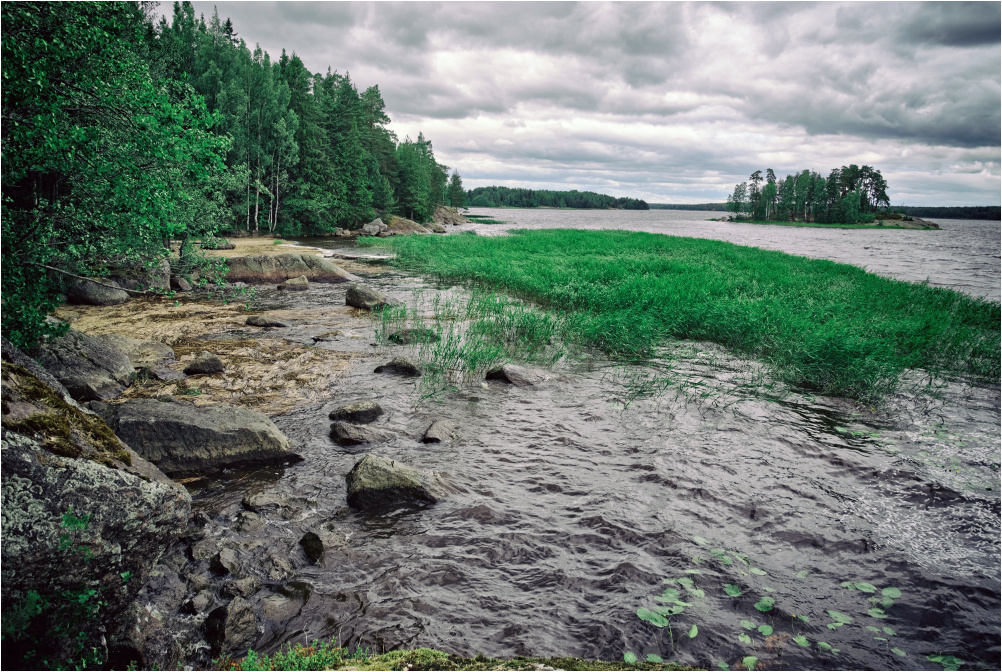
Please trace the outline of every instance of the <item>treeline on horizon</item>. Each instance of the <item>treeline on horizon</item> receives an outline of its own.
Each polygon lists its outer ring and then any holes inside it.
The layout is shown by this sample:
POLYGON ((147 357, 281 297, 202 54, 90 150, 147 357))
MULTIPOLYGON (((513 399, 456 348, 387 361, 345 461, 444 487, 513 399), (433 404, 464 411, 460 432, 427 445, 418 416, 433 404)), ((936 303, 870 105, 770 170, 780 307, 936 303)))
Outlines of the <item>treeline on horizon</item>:
POLYGON ((439 204, 463 205, 465 195, 460 176, 435 160, 431 142, 422 136, 400 140, 387 127, 389 120, 377 85, 360 92, 346 73, 311 73, 297 56, 284 53, 274 62, 258 47, 251 50, 228 20, 197 18, 190 2, 174 3, 172 19, 155 21, 152 2, 7 2, 2 4, 2 282, 3 334, 19 345, 30 345, 50 330, 44 321, 75 276, 100 276, 110 263, 148 264, 171 255, 172 241, 181 241, 181 257, 194 240, 233 230, 289 235, 333 232, 337 227, 356 228, 381 212, 395 213, 426 222, 439 204))
MULTIPOLYGON (((890 211, 920 218, 968 219, 975 220, 1002 220, 1002 207, 998 206, 891 206, 890 211)), ((653 210, 657 209, 691 211, 727 211, 727 202, 718 203, 684 204, 650 203, 649 208, 653 210)))
POLYGON ((609 209, 646 210, 650 208, 644 200, 625 197, 617 197, 586 191, 558 191, 490 186, 471 189, 466 194, 466 204, 471 207, 505 207, 526 208, 543 207, 589 209, 609 209))

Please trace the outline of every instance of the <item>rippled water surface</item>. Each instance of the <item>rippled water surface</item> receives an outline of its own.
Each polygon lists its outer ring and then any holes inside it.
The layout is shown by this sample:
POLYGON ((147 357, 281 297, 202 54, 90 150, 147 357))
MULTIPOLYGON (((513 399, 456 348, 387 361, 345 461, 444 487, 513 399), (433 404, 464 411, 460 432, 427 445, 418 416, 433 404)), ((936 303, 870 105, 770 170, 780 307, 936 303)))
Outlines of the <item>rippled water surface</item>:
POLYGON ((1000 242, 1002 235, 999 221, 933 219, 942 230, 831 229, 707 221, 727 213, 670 210, 627 211, 472 208, 469 212, 507 222, 503 225, 478 224, 471 227, 483 235, 499 234, 510 228, 542 228, 623 229, 718 240, 857 265, 869 271, 897 279, 951 288, 994 301, 1000 302, 1000 242))
MULTIPOLYGON (((271 580, 252 600, 266 625, 255 649, 269 651, 286 642, 329 637, 379 650, 423 646, 469 655, 567 655, 618 660, 628 651, 707 667, 740 669, 743 657, 756 656, 762 669, 943 669, 926 656, 957 656, 970 669, 999 669, 1000 599, 1000 388, 946 380, 929 383, 917 372, 884 407, 866 410, 846 400, 813 396, 772 383, 762 367, 709 344, 676 343, 650 366, 624 366, 578 353, 545 372, 548 381, 532 389, 472 381, 441 392, 410 380, 372 372, 395 354, 418 354, 401 346, 377 345, 374 323, 361 322, 333 343, 317 345, 363 353, 323 403, 273 418, 296 444, 305 461, 285 469, 267 469, 199 486, 194 505, 211 516, 205 533, 238 550, 242 560, 262 568, 276 551, 291 558, 295 576, 271 580), (374 515, 347 510, 344 476, 366 451, 441 473, 452 492, 435 505, 374 515), (388 411, 375 425, 398 437, 377 446, 343 448, 330 441, 328 412, 338 404, 374 398, 388 411), (298 503, 293 515, 267 515, 264 527, 248 525, 240 498, 261 490, 298 503), (297 543, 304 531, 324 526, 337 532, 321 567, 307 563, 297 543), (460 427, 451 443, 422 445, 420 435, 438 417, 460 427), (638 608, 679 607, 666 628, 639 619, 638 608)), ((860 232, 725 225, 684 219, 654 212, 636 214, 636 228, 694 235, 694 228, 731 226, 728 240, 849 261, 897 277, 927 273, 932 283, 998 297, 998 223, 970 224, 972 231, 994 231, 994 243, 951 257, 941 274, 914 260, 946 255, 929 241, 974 239, 929 231, 860 232), (890 249, 907 249, 912 262, 891 258, 890 249), (865 250, 855 258, 845 249, 852 244, 865 250)), ((393 273, 368 280, 428 317, 436 296, 462 300, 464 291, 393 273)), ((317 286, 295 297, 264 289, 257 300, 259 308, 344 306, 343 287, 317 286)), ((603 213, 575 212, 573 225, 600 227, 603 213)), ((311 344, 309 324, 282 331, 289 340, 311 344)), ((523 211, 500 211, 522 226, 523 211)))

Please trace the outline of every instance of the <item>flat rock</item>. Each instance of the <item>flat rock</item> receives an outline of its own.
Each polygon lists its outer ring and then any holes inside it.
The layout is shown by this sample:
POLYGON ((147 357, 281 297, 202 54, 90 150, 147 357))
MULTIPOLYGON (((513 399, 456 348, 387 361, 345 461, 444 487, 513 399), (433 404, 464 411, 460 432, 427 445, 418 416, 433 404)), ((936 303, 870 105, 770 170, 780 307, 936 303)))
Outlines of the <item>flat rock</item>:
POLYGON ((423 472, 407 465, 389 458, 372 454, 368 454, 358 461, 346 477, 348 504, 355 509, 376 510, 403 504, 413 504, 436 503, 443 495, 443 489, 436 475, 429 472, 423 472))
POLYGON ((338 329, 333 331, 327 332, 313 336, 312 339, 315 342, 332 342, 336 340, 336 337, 341 335, 341 333, 338 329))
POLYGON ((438 443, 451 441, 456 430, 456 425, 449 421, 440 419, 434 421, 425 432, 421 440, 424 443, 438 443))
POLYGON ((388 373, 408 377, 419 377, 422 372, 413 362, 403 357, 394 357, 391 361, 379 366, 374 369, 374 373, 388 373))
POLYGON ((304 275, 309 282, 324 283, 340 283, 358 281, 357 277, 349 273, 329 260, 318 255, 306 253, 288 253, 275 255, 256 255, 228 258, 227 262, 229 269, 225 279, 230 283, 241 282, 252 284, 278 284, 304 275))
POLYGON ((377 402, 373 401, 362 401, 337 407, 329 413, 330 420, 339 420, 357 424, 367 424, 375 421, 379 416, 383 414, 383 410, 377 402))
POLYGON ((247 318, 246 324, 250 326, 263 327, 273 327, 286 328, 291 326, 291 324, 265 315, 254 315, 247 318))
POLYGON ((137 369, 146 366, 155 365, 174 360, 176 355, 171 347, 157 341, 149 340, 141 340, 118 334, 111 333, 97 336, 113 347, 126 355, 137 369))
POLYGON ((373 310, 381 309, 387 306, 391 306, 400 305, 400 302, 371 287, 360 283, 353 283, 347 287, 346 296, 346 305, 358 308, 373 310))
POLYGON ((302 459, 291 451, 289 440, 267 416, 247 408, 222 405, 195 406, 187 403, 149 399, 134 399, 112 406, 113 415, 109 420, 113 430, 140 455, 156 465, 168 475, 177 476, 199 475, 241 465, 286 463, 302 459))
POLYGON ((204 350, 196 356, 194 361, 184 368, 184 373, 188 375, 209 374, 220 373, 224 371, 224 366, 221 359, 217 356, 204 350))
POLYGON ((163 382, 167 382, 187 379, 188 375, 162 366, 141 366, 136 369, 137 375, 141 378, 163 382))
POLYGON ((405 345, 413 343, 428 343, 440 341, 439 335, 433 330, 428 328, 406 328, 393 333, 388 336, 388 340, 393 343, 400 345, 405 345))
POLYGON ((307 290, 309 286, 309 282, 306 276, 304 275, 287 280, 279 284, 277 288, 284 291, 303 291, 307 290))
POLYGON ((330 436, 339 446, 351 446, 384 442, 394 439, 395 435, 389 432, 361 425, 357 425, 342 421, 336 421, 331 425, 330 436))
POLYGON ((498 368, 489 371, 486 376, 486 380, 495 380, 519 387, 532 387, 542 383, 549 379, 547 376, 541 372, 510 364, 506 364, 498 368))
POLYGON ((94 279, 96 280, 81 280, 71 286, 67 293, 67 302, 71 304, 109 306, 122 304, 129 300, 129 294, 122 289, 109 286, 117 283, 110 280, 94 279))
POLYGON ((37 358, 40 364, 62 384, 76 401, 108 400, 118 396, 131 381, 134 371, 133 365, 129 357, 103 339, 95 337, 70 329, 65 335, 43 343, 38 349, 37 358))

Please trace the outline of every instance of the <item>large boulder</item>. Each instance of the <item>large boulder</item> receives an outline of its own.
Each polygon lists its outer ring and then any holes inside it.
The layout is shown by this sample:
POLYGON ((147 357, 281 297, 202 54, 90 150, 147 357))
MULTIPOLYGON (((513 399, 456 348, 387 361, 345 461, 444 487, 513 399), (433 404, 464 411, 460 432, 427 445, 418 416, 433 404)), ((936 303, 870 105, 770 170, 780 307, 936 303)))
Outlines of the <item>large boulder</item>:
POLYGON ((38 349, 37 358, 44 368, 58 380, 77 401, 106 400, 116 397, 129 385, 135 371, 130 358, 104 340, 70 329, 65 335, 45 342, 38 349))
POLYGON ((113 281, 98 279, 93 280, 81 280, 72 285, 67 292, 67 302, 71 304, 109 306, 122 304, 129 300, 129 294, 122 289, 113 286, 113 281))
POLYGON ((346 305, 353 307, 374 310, 382 309, 387 306, 393 306, 400 305, 399 301, 389 297, 380 291, 366 285, 356 282, 348 286, 346 293, 346 305))
POLYGON ((387 226, 379 217, 366 224, 361 228, 360 235, 375 236, 387 230, 387 226))
POLYGON ((154 399, 135 399, 111 406, 108 420, 115 432, 139 454, 171 476, 199 475, 241 465, 285 463, 301 459, 290 448, 290 441, 267 416, 246 408, 222 405, 196 406, 178 401, 162 401, 154 399))
POLYGON ((2 482, 2 601, 5 626, 10 615, 28 606, 36 595, 42 599, 41 614, 30 629, 16 630, 13 641, 4 641, 4 662, 17 661, 30 647, 38 651, 38 659, 65 660, 105 646, 102 629, 125 612, 145 583, 156 560, 186 529, 191 501, 186 491, 119 441, 99 417, 81 408, 26 367, 12 362, 5 343, 2 370, 2 422, 4 430, 0 444, 0 478, 2 482), (59 625, 80 633, 80 639, 50 637, 44 629, 59 625), (80 609, 94 609, 93 615, 77 619, 80 609), (34 625, 44 628, 35 634, 34 625))
POLYGON ((107 343, 113 348, 126 355, 135 368, 155 366, 175 359, 175 354, 172 348, 160 342, 150 340, 144 341, 117 334, 105 334, 97 337, 107 343))
POLYGON ((403 504, 415 504, 434 503, 444 496, 444 488, 436 475, 430 472, 423 472, 407 465, 389 458, 372 454, 368 454, 358 461, 346 476, 348 504, 355 509, 376 510, 383 509, 403 504))
POLYGON ((206 638, 211 645, 213 658, 221 653, 242 655, 254 642, 258 637, 256 617, 253 608, 247 600, 241 597, 235 597, 229 604, 217 608, 211 612, 205 623, 204 627, 206 638))
POLYGON ((277 289, 287 291, 306 291, 309 287, 309 282, 305 275, 294 278, 292 278, 283 282, 278 285, 277 289))
POLYGON ((165 291, 169 289, 171 272, 169 260, 165 258, 161 258, 149 261, 133 260, 124 260, 109 264, 111 275, 118 285, 126 289, 135 290, 156 290, 165 291))
POLYGON ((206 351, 201 351, 192 362, 185 367, 184 373, 188 375, 194 375, 222 373, 225 369, 223 362, 217 355, 206 351))
POLYGON ((433 215, 433 220, 438 223, 448 226, 454 226, 469 223, 468 219, 459 213, 457 209, 440 205, 435 211, 433 215))
POLYGON ((420 224, 409 219, 393 216, 388 218, 386 234, 395 235, 424 234, 431 233, 431 230, 420 224))
POLYGON ((314 254, 289 253, 276 255, 256 255, 228 258, 227 263, 230 268, 225 278, 230 283, 242 282, 253 284, 278 284, 304 275, 309 282, 322 283, 343 283, 359 279, 330 261, 314 254))

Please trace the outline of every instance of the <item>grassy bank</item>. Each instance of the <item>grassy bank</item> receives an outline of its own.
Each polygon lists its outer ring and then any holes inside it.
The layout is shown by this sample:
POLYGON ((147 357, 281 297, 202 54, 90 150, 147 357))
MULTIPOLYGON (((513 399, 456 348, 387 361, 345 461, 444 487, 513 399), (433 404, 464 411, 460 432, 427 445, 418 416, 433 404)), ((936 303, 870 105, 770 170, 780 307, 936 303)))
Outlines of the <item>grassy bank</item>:
POLYGON ((542 230, 518 231, 507 237, 451 236, 380 239, 397 250, 397 266, 512 294, 535 302, 560 315, 564 338, 629 360, 650 357, 658 346, 672 338, 711 341, 767 362, 782 380, 814 390, 872 401, 892 391, 902 370, 910 368, 969 375, 996 383, 1000 376, 1000 306, 948 290, 887 279, 848 265, 706 240, 621 231, 542 230))
POLYGON ((577 658, 527 658, 497 659, 480 656, 468 658, 429 649, 394 651, 380 655, 371 655, 364 650, 349 651, 330 644, 316 642, 311 646, 295 645, 287 650, 268 656, 250 652, 246 658, 238 660, 226 659, 217 662, 220 670, 472 670, 532 670, 547 669, 570 670, 690 670, 699 668, 682 667, 671 663, 635 663, 592 661, 577 658))

